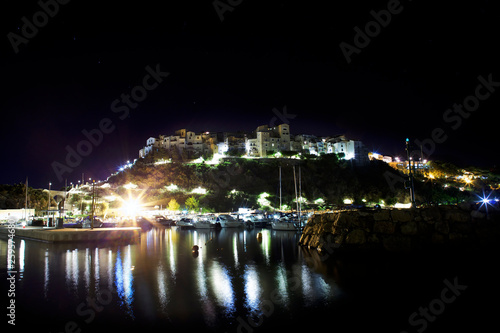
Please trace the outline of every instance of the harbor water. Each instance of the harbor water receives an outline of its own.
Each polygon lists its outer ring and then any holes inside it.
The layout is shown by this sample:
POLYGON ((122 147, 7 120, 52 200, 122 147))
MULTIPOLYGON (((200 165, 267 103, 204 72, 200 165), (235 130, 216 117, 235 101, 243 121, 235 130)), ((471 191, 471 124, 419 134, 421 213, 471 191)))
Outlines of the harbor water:
MULTIPOLYGON (((387 332, 442 332, 468 326, 479 329, 494 319, 498 309, 487 305, 487 299, 498 299, 498 275, 495 262, 486 251, 449 252, 420 254, 338 254, 333 251, 320 258, 316 251, 297 246, 300 233, 262 229, 182 230, 155 228, 142 233, 139 241, 133 244, 71 243, 54 244, 15 238, 15 265, 7 268, 7 239, 0 239, 2 292, 6 297, 12 282, 8 276, 15 276, 14 295, 4 298, 4 311, 14 299, 15 309, 15 325, 8 328, 16 331, 36 326, 38 332, 91 332, 163 330, 171 332, 199 330, 215 332, 274 332, 278 330, 351 332, 383 329, 387 332), (191 250, 197 244, 199 251, 191 250)), ((10 317, 4 315, 6 325, 10 317)))

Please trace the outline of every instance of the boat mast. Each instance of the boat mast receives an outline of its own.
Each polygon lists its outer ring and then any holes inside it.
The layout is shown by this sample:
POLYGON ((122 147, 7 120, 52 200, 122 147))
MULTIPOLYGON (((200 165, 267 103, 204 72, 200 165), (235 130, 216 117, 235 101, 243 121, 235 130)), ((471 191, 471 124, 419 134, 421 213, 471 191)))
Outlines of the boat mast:
POLYGON ((28 193, 28 177, 26 177, 26 182, 25 187, 26 185, 25 198, 25 222, 27 225, 28 217, 27 209, 28 193))
POLYGON ((301 200, 302 196, 301 187, 301 169, 299 164, 299 201, 300 199, 299 206, 299 215, 298 213, 299 221, 299 226, 303 226, 300 224, 302 223, 301 218, 301 200))
POLYGON ((281 166, 279 166, 279 200, 280 198, 279 207, 280 212, 281 214, 282 206, 282 195, 281 178, 281 166))
POLYGON ((293 166, 294 182, 295 189, 296 203, 296 208, 297 212, 299 212, 299 208, 298 204, 299 206, 297 195, 297 184, 296 180, 295 165, 293 166))

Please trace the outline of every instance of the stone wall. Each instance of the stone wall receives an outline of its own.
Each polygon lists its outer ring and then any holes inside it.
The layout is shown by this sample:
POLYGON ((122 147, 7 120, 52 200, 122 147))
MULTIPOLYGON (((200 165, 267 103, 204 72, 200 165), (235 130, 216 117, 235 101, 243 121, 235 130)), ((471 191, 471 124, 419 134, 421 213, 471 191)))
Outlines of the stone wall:
POLYGON ((303 231, 299 244, 315 248, 320 252, 326 251, 330 252, 334 249, 384 249, 390 251, 405 251, 429 248, 435 245, 462 244, 490 244, 496 242, 500 236, 499 228, 500 222, 498 212, 493 212, 486 213, 467 206, 439 206, 426 208, 408 209, 358 210, 346 210, 314 215, 310 217, 303 231))

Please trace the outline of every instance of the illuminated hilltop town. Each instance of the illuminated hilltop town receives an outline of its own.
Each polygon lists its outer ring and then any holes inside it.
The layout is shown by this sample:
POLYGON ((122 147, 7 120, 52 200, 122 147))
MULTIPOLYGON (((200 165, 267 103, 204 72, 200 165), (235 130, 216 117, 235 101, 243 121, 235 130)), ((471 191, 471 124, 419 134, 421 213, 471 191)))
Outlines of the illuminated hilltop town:
POLYGON ((209 132, 197 133, 183 129, 177 130, 174 135, 159 135, 159 137, 151 137, 147 139, 146 146, 139 150, 139 158, 144 157, 150 153, 156 151, 164 150, 177 153, 190 158, 195 158, 217 154, 224 156, 243 156, 256 158, 287 156, 302 154, 318 155, 336 153, 341 158, 354 161, 357 165, 366 165, 369 160, 369 154, 367 149, 361 141, 348 139, 343 135, 325 137, 303 134, 291 135, 289 124, 283 124, 272 127, 262 125, 252 132, 209 132))

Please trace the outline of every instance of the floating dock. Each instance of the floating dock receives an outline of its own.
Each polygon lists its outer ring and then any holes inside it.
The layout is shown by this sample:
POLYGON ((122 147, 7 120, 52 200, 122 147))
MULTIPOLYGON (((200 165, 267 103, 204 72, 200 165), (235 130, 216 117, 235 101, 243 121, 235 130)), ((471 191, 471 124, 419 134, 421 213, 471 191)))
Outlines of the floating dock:
POLYGON ((91 229, 85 228, 76 228, 60 229, 40 227, 18 227, 14 228, 0 227, 0 237, 7 237, 12 234, 16 237, 53 243, 60 242, 105 242, 120 241, 129 242, 138 240, 141 232, 141 228, 137 227, 98 228, 91 229))

